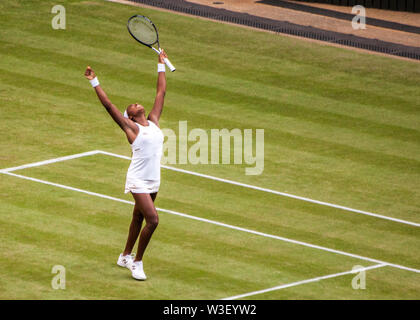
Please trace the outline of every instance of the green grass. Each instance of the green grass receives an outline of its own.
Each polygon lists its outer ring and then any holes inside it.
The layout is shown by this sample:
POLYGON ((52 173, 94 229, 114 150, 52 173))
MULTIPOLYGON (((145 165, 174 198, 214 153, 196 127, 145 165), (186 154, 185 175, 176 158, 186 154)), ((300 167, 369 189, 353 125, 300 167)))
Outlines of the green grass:
MULTIPOLYGON (((156 55, 130 38, 124 25, 128 17, 138 11, 150 17, 159 27, 162 44, 178 70, 168 76, 168 89, 161 126, 178 132, 178 121, 187 120, 189 128, 265 129, 265 163, 263 175, 245 176, 245 165, 177 165, 181 168, 420 223, 420 90, 420 63, 372 55, 175 14, 99 1, 61 1, 67 11, 67 30, 51 29, 53 1, 1 1, 0 38, 0 169, 96 149, 127 155, 131 153, 124 135, 104 111, 83 75, 85 66, 91 65, 114 103, 122 110, 130 103, 140 102, 148 109, 153 103, 156 79, 156 55)), ((145 258, 147 282, 133 282, 128 271, 117 267, 115 262, 124 245, 132 209, 130 205, 1 174, 0 179, 0 299, 217 299, 349 270, 355 265, 370 266, 368 262, 163 213, 145 258), (59 263, 67 269, 67 290, 53 290, 51 268, 59 263)), ((420 270, 420 233, 416 227, 300 201, 162 169, 162 184, 156 203, 158 207, 406 266, 420 270)), ((420 278, 418 274, 389 267, 367 271, 366 290, 354 290, 351 286, 352 275, 330 279, 250 297, 254 299, 420 299, 420 278)), ((128 160, 96 155, 16 172, 20 174, 124 199, 131 200, 123 191, 128 160)))

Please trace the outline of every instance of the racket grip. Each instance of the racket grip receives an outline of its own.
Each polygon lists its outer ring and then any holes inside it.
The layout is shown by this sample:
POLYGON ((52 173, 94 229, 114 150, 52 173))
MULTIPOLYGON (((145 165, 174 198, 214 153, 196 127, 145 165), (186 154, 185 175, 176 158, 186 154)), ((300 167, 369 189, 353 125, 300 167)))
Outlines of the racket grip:
POLYGON ((164 61, 166 65, 167 65, 171 72, 174 72, 176 69, 169 60, 170 59, 164 58, 164 61))

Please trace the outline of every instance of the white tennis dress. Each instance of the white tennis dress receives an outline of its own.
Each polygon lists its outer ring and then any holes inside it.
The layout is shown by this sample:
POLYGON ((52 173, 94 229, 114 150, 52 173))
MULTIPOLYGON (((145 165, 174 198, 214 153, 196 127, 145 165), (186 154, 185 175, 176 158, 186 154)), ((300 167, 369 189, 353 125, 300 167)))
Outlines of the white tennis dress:
POLYGON ((136 124, 139 128, 139 132, 135 140, 131 145, 132 149, 132 160, 127 173, 125 189, 125 193, 131 192, 134 193, 153 193, 158 192, 160 184, 160 163, 162 155, 163 143, 164 137, 162 132, 158 126, 148 119, 149 126, 143 126, 137 123, 136 124))

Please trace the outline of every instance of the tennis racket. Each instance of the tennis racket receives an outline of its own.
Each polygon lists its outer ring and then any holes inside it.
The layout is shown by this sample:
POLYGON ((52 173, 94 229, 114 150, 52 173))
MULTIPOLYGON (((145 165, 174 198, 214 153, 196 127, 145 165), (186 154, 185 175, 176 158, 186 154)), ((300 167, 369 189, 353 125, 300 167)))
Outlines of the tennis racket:
MULTIPOLYGON (((156 27, 150 19, 144 16, 140 15, 135 15, 130 17, 127 23, 127 27, 130 34, 135 40, 144 45, 154 50, 159 55, 161 51, 159 41, 158 32, 156 27), (151 47, 155 44, 157 44, 158 49, 151 47)), ((176 70, 176 69, 167 58, 164 58, 164 61, 171 71, 172 72, 176 70)))

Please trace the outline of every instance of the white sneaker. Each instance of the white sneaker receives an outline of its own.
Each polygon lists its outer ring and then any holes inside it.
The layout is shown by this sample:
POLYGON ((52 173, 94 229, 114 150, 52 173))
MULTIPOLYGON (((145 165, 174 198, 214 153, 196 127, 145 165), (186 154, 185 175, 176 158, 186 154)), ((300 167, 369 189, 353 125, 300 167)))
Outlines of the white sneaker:
POLYGON ((142 261, 133 261, 131 265, 132 277, 138 280, 146 280, 147 278, 143 270, 143 265, 142 261))
POLYGON ((121 254, 120 255, 118 259, 117 264, 122 267, 124 267, 130 269, 132 263, 134 258, 133 257, 133 256, 129 254, 124 256, 125 255, 121 254))

